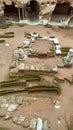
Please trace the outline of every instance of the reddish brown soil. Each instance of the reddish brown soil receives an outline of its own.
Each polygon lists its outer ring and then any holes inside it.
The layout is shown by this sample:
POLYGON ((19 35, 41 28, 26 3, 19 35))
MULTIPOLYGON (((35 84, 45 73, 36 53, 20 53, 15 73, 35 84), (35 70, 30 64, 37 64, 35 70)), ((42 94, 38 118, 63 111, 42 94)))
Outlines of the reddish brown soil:
MULTIPOLYGON (((57 27, 48 28, 44 28, 44 27, 40 25, 36 26, 28 26, 26 25, 25 27, 11 26, 10 28, 3 30, 4 29, 0 29, 0 33, 2 34, 3 33, 12 31, 15 32, 15 36, 14 38, 6 39, 6 43, 9 43, 10 46, 8 47, 4 45, 6 44, 1 44, 0 47, 0 51, 2 51, 2 53, 0 55, 0 81, 5 80, 7 79, 9 72, 9 67, 11 62, 13 50, 19 45, 26 39, 24 36, 24 32, 29 32, 29 33, 33 32, 37 32, 42 36, 46 36, 48 37, 53 36, 58 37, 58 38, 60 42, 61 47, 73 47, 73 29, 60 29, 57 27)), ((64 125, 62 128, 58 128, 55 120, 57 115, 53 106, 53 102, 55 99, 59 99, 62 103, 63 104, 62 113, 64 112, 64 116, 66 119, 67 123, 69 123, 70 116, 72 115, 73 111, 73 88, 72 88, 73 86, 70 86, 69 83, 65 82, 66 83, 62 84, 62 92, 61 96, 58 97, 54 96, 50 96, 48 95, 48 98, 44 97, 45 98, 39 98, 33 105, 20 108, 20 110, 16 113, 18 116, 19 112, 20 114, 24 112, 24 114, 26 113, 28 115, 38 116, 42 117, 41 116, 46 118, 49 119, 51 125, 51 129, 49 130, 61 130, 59 129, 67 130, 67 129, 64 125), (49 102, 49 98, 50 97, 50 104, 49 102)), ((58 74, 57 75, 63 78, 70 78, 73 73, 73 68, 63 68, 58 70, 58 74)), ((17 129, 15 130, 22 130, 24 129, 19 126, 15 125, 9 121, 5 121, 0 118, 0 126, 6 126, 10 128, 11 128, 11 130, 17 129)), ((54 59, 47 59, 47 64, 52 65, 54 65, 55 61, 54 59)), ((43 49, 44 45, 44 43, 42 47, 41 45, 41 50, 43 49)), ((45 61, 43 60, 40 62, 44 63, 45 61)), ((39 61, 36 58, 37 62, 39 61)))

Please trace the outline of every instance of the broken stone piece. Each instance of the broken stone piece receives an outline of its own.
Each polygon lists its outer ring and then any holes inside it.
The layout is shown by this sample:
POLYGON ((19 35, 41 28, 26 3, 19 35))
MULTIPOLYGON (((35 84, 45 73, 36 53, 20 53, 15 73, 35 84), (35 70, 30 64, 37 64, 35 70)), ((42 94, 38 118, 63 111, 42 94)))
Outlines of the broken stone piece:
POLYGON ((0 117, 4 117, 7 111, 7 108, 3 107, 1 108, 0 109, 0 117))
POLYGON ((5 116, 5 120, 10 120, 8 119, 12 118, 12 114, 9 112, 7 112, 5 116))
POLYGON ((58 109, 61 107, 60 104, 61 103, 57 100, 56 102, 55 100, 55 108, 58 109))
POLYGON ((19 61, 24 61, 26 58, 26 56, 23 49, 21 48, 20 47, 18 51, 19 55, 19 61))
POLYGON ((16 60, 12 60, 11 65, 10 67, 13 68, 17 67, 16 66, 16 60))
POLYGON ((41 37, 43 38, 39 38, 42 40, 49 40, 48 37, 41 37))
POLYGON ((7 110, 10 112, 15 111, 17 108, 17 104, 11 104, 9 105, 7 110))
POLYGON ((35 38, 34 39, 38 37, 39 34, 35 32, 31 33, 31 38, 35 38))
POLYGON ((31 37, 31 42, 34 43, 35 42, 35 38, 33 37, 31 37))
POLYGON ((52 71, 54 72, 58 72, 58 67, 57 66, 53 68, 52 71))
POLYGON ((7 43, 5 43, 5 46, 9 47, 9 44, 7 43))
POLYGON ((30 43, 30 41, 26 40, 28 41, 24 41, 23 43, 23 47, 29 47, 30 43))
POLYGON ((37 125, 36 130, 42 130, 43 126, 43 123, 41 118, 38 118, 37 123, 37 125))
POLYGON ((35 66, 33 65, 31 65, 30 69, 33 70, 35 70, 35 66))
POLYGON ((45 19, 41 21, 42 25, 44 25, 44 26, 48 24, 48 21, 49 20, 45 19))
POLYGON ((30 53, 34 52, 33 51, 33 49, 31 48, 29 48, 30 53))
POLYGON ((22 105, 23 101, 23 97, 21 96, 17 96, 16 98, 16 102, 18 105, 22 105))
POLYGON ((57 37, 50 37, 49 40, 52 41, 55 45, 59 45, 59 41, 57 37))
POLYGON ((25 119, 25 117, 23 116, 19 116, 21 117, 13 117, 12 121, 14 121, 12 122, 18 125, 20 125, 25 119))
POLYGON ((36 101, 38 99, 35 97, 34 96, 33 101, 36 101))
POLYGON ((56 54, 61 54, 61 52, 60 45, 57 45, 55 46, 56 50, 55 49, 56 54))
POLYGON ((37 121, 34 117, 31 121, 30 126, 30 128, 34 130, 36 127, 37 121))
POLYGON ((0 99, 0 104, 6 104, 7 102, 7 98, 3 96, 1 96, 0 99))
POLYGON ((49 129, 49 125, 47 120, 45 120, 43 124, 43 130, 48 130, 49 129))
POLYGON ((20 63, 18 67, 19 70, 24 70, 25 67, 24 63, 20 63))
POLYGON ((13 68, 11 69, 10 70, 10 76, 14 76, 18 73, 18 69, 17 68, 13 68))
POLYGON ((13 123, 17 124, 18 125, 21 123, 18 119, 18 117, 13 117, 12 119, 13 123))
POLYGON ((69 49, 69 52, 68 52, 71 56, 72 58, 73 54, 73 49, 69 49))
POLYGON ((7 100, 9 104, 10 103, 15 103, 15 96, 8 96, 7 100))
POLYGON ((72 66, 73 62, 71 61, 71 57, 69 53, 67 56, 63 58, 64 66, 68 67, 71 66, 72 66))
POLYGON ((31 120, 32 119, 28 117, 27 116, 21 124, 22 126, 26 128, 30 126, 31 120))
POLYGON ((1 106, 2 109, 4 107, 7 108, 9 104, 7 103, 2 103, 1 106))

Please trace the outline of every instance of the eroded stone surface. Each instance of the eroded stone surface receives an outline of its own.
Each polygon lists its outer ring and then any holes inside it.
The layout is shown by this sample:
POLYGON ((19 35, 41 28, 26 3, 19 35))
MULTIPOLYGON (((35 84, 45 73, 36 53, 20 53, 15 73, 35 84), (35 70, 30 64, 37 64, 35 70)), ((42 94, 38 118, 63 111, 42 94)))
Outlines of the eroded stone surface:
POLYGON ((25 117, 23 116, 19 116, 21 117, 13 117, 12 119, 13 123, 18 124, 16 125, 20 125, 25 119, 25 117))
MULTIPOLYGON (((41 1, 37 0, 38 5, 39 3, 40 10, 39 14, 42 15, 39 17, 43 16, 41 17, 45 16, 43 17, 47 19, 50 21, 52 16, 53 11, 54 11, 57 4, 58 3, 62 4, 63 3, 70 3, 70 7, 73 7, 73 1, 71 0, 51 0, 53 1, 49 0, 39 0, 41 1)), ((1 0, 0 3, 0 16, 3 16, 4 14, 4 7, 5 7, 3 2, 5 2, 6 5, 12 5, 12 1, 13 2, 16 8, 21 8, 21 9, 25 7, 26 7, 28 1, 26 0, 21 1, 23 0, 16 1, 18 0, 12 0, 14 1, 10 0, 3 0, 5 1, 1 0)), ((26 13, 27 15, 27 10, 26 13)))
POLYGON ((30 117, 26 117, 22 123, 21 124, 22 126, 26 128, 30 126, 31 120, 31 118, 30 117))
POLYGON ((4 117, 7 111, 7 108, 3 107, 4 108, 0 108, 0 117, 4 117))
POLYGON ((23 103, 23 96, 16 96, 16 102, 18 105, 22 105, 23 103))

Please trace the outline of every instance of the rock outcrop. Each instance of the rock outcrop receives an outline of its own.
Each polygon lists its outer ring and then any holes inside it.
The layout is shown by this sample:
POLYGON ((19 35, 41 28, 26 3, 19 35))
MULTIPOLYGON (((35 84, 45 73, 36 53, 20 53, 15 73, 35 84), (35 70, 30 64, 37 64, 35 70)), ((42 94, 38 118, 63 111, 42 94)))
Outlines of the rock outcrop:
MULTIPOLYGON (((34 0, 38 2, 37 3, 39 4, 39 16, 40 14, 43 18, 43 15, 45 19, 46 17, 49 21, 51 18, 52 14, 55 9, 57 3, 62 3, 60 4, 65 3, 69 3, 69 6, 72 7, 73 7, 73 0, 42 0, 38 1, 40 0, 34 0)), ((25 8, 28 1, 28 0, 0 0, 0 17, 4 15, 4 5, 12 5, 13 2, 15 6, 17 8, 22 8, 26 11, 24 8, 25 8)), ((29 0, 29 3, 31 1, 33 0, 29 0)))

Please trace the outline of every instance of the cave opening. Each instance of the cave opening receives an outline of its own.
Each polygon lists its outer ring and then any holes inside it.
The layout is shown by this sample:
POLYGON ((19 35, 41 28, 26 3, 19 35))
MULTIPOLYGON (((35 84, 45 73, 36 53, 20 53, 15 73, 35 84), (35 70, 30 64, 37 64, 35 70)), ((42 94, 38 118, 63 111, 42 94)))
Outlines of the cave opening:
POLYGON ((52 15, 51 21, 58 22, 59 23, 63 21, 66 21, 68 17, 72 14, 73 10, 71 6, 70 8, 70 3, 57 3, 55 8, 52 14, 52 15))
POLYGON ((6 5, 4 2, 4 15, 8 17, 18 17, 18 10, 15 6, 13 2, 11 5, 6 5))
POLYGON ((39 18, 39 3, 35 0, 30 0, 32 1, 27 2, 26 6, 27 18, 31 20, 32 21, 38 20, 39 18))
POLYGON ((53 15, 56 15, 54 14, 59 15, 68 15, 69 11, 70 4, 68 3, 61 3, 63 4, 57 3, 54 11, 53 10, 53 15))

